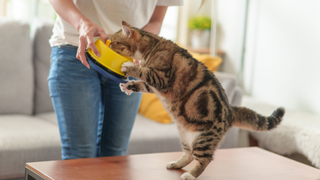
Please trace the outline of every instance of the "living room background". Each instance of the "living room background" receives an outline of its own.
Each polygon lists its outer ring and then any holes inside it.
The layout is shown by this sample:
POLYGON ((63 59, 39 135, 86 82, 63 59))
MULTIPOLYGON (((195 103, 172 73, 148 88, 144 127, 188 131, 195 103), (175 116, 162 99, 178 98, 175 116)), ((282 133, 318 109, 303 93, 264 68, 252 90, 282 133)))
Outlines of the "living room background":
MULTIPOLYGON (((317 94, 320 90, 320 84, 316 82, 320 74, 317 68, 320 64, 318 60, 320 56, 318 49, 320 42, 320 34, 319 36, 320 22, 319 17, 320 13, 316 7, 319 7, 320 2, 316 0, 302 1, 304 0, 261 0, 257 1, 243 0, 216 0, 217 18, 218 23, 217 30, 217 48, 223 50, 226 54, 223 64, 219 70, 236 75, 240 78, 241 85, 246 94, 264 102, 276 105, 281 105, 288 108, 302 110, 318 114, 320 114, 320 102, 317 94), (247 14, 247 27, 246 24, 246 12, 247 14), (243 63, 243 75, 241 69, 243 63)), ((44 0, 0 0, 0 15, 19 20, 23 20, 31 23, 35 17, 39 17, 54 20, 56 16, 48 1, 44 0)), ((179 8, 175 7, 170 7, 160 35, 173 40, 181 40, 181 19, 183 19, 179 13, 179 8)), ((198 7, 198 2, 185 0, 185 5, 189 5, 188 16, 196 14, 196 8, 190 11, 190 7, 198 7)), ((212 12, 211 3, 214 1, 207 1, 200 14, 204 12, 208 13, 212 12)))
POLYGON ((226 54, 221 70, 225 72, 231 73, 240 77, 241 73, 241 63, 243 63, 243 72, 242 86, 246 94, 257 100, 270 104, 278 106, 283 106, 289 109, 299 110, 309 112, 320 115, 320 98, 318 94, 320 91, 320 84, 318 78, 320 75, 318 68, 320 65, 320 53, 319 49, 320 45, 320 12, 317 7, 320 7, 320 1, 316 0, 261 0, 257 1, 251 0, 217 0, 218 18, 218 48, 223 50, 226 54), (246 5, 247 4, 247 18, 246 35, 244 31, 245 25, 246 5))

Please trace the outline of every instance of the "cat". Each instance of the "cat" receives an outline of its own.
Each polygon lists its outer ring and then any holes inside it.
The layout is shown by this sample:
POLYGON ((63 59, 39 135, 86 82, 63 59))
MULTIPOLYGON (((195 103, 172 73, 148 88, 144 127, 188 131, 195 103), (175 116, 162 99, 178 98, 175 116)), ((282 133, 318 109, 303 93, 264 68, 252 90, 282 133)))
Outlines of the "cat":
POLYGON ((183 173, 180 179, 185 180, 195 179, 204 171, 206 167, 213 159, 214 152, 223 136, 231 126, 235 126, 251 130, 262 131, 273 129, 280 123, 285 112, 285 108, 278 108, 268 117, 263 116, 245 107, 241 107, 231 106, 223 89, 213 72, 209 71, 205 65, 192 57, 187 51, 171 41, 134 27, 123 21, 121 30, 110 37, 111 41, 110 48, 119 54, 131 57, 135 59, 141 59, 140 67, 130 62, 123 63, 121 69, 127 77, 131 76, 141 81, 130 81, 126 83, 121 83, 120 87, 122 91, 129 95, 133 92, 155 93, 161 101, 163 106, 177 125, 184 153, 181 158, 176 161, 167 164, 167 169, 180 169, 187 165, 193 160, 197 161, 196 165, 188 172, 183 173))

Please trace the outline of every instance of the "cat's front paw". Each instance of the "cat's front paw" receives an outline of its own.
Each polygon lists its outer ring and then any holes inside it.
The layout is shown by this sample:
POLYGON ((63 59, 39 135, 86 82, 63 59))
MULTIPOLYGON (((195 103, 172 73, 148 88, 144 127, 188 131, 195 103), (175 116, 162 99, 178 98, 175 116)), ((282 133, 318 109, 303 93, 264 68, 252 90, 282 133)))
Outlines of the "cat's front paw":
POLYGON ((171 161, 173 162, 169 162, 166 167, 168 169, 179 169, 182 168, 178 166, 176 162, 177 161, 171 161))
POLYGON ((119 84, 121 91, 126 93, 127 95, 131 95, 133 91, 129 88, 131 84, 132 85, 135 84, 131 81, 127 82, 129 83, 121 83, 119 84))
POLYGON ((182 174, 180 178, 182 179, 180 180, 194 180, 197 178, 193 176, 188 172, 187 172, 183 174, 182 174))
POLYGON ((124 62, 121 67, 121 71, 127 75, 125 76, 130 76, 128 75, 130 72, 130 68, 131 70, 134 66, 134 63, 133 63, 129 61, 125 62, 124 62))

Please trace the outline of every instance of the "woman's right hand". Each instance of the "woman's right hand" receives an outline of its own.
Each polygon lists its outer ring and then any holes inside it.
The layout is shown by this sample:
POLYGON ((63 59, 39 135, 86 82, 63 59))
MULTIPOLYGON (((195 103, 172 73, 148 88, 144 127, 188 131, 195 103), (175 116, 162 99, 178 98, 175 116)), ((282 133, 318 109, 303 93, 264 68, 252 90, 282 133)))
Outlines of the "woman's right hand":
POLYGON ((108 37, 104 30, 96 24, 91 21, 88 19, 82 19, 80 22, 78 27, 77 28, 77 29, 79 33, 79 45, 76 57, 81 61, 83 65, 84 65, 88 68, 90 68, 90 66, 87 61, 86 59, 85 52, 87 45, 89 46, 98 57, 100 57, 100 54, 94 43, 93 37, 95 37, 99 36, 105 44, 108 38, 108 37))
POLYGON ((102 28, 97 25, 84 16, 75 5, 73 1, 74 0, 49 0, 51 4, 59 16, 63 19, 69 23, 75 28, 76 28, 79 33, 80 37, 79 38, 79 45, 76 57, 87 67, 90 68, 85 56, 85 51, 88 44, 89 46, 97 56, 100 56, 99 52, 95 46, 94 44, 93 37, 100 36, 101 40, 105 43, 107 41, 108 37, 102 28))

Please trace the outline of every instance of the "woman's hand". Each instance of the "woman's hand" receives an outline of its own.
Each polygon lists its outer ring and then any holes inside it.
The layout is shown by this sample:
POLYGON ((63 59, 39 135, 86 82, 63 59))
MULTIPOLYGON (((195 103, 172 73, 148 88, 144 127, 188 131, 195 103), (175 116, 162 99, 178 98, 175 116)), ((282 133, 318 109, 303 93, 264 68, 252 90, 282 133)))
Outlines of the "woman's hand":
POLYGON ((107 34, 105 33, 103 29, 91 21, 87 19, 83 19, 79 24, 78 28, 77 29, 79 33, 79 45, 76 57, 88 68, 90 68, 90 66, 87 61, 86 59, 85 52, 87 45, 89 46, 98 57, 100 57, 100 54, 94 43, 93 37, 95 37, 99 36, 105 44, 108 38, 107 34))
POLYGON ((95 46, 94 44, 93 37, 100 36, 102 41, 105 42, 108 38, 108 37, 102 28, 95 24, 87 18, 78 10, 73 1, 74 0, 49 0, 52 6, 60 17, 69 23, 75 28, 76 28, 79 33, 79 45, 76 57, 87 67, 90 68, 85 56, 85 50, 88 44, 89 46, 97 56, 100 56, 99 52, 95 46))

